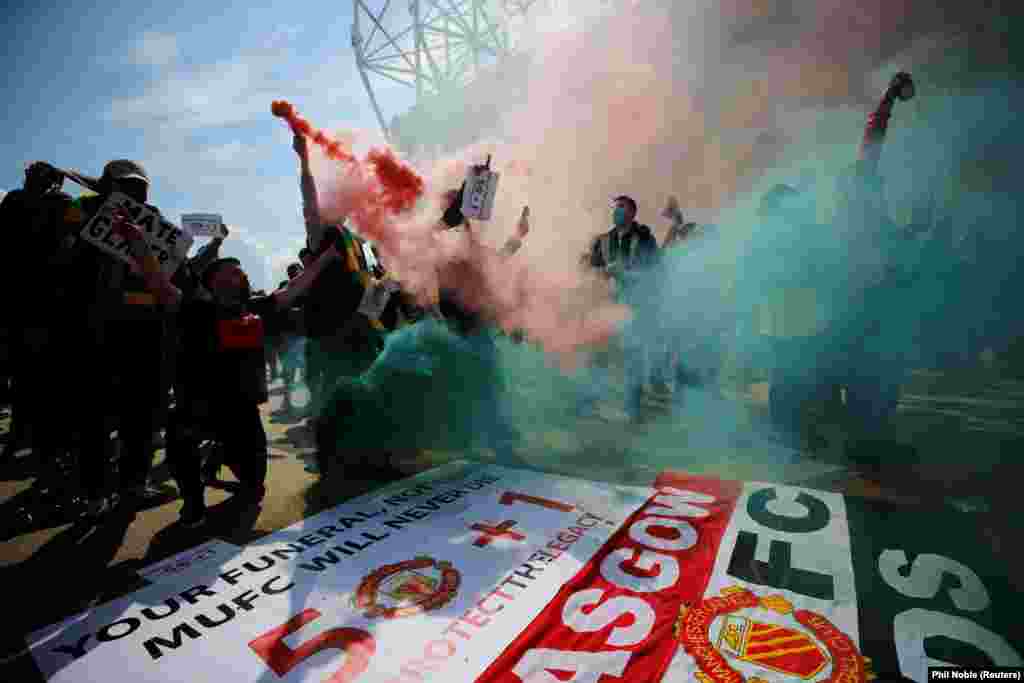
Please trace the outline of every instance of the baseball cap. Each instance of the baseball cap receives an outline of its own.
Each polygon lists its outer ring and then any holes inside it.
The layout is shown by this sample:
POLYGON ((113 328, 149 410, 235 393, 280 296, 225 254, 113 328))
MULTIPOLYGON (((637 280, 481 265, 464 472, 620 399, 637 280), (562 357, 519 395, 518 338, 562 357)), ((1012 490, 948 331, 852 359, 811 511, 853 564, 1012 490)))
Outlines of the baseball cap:
POLYGON ((137 179, 149 184, 150 180, 143 167, 139 163, 129 160, 114 160, 107 163, 102 174, 114 180, 137 179))

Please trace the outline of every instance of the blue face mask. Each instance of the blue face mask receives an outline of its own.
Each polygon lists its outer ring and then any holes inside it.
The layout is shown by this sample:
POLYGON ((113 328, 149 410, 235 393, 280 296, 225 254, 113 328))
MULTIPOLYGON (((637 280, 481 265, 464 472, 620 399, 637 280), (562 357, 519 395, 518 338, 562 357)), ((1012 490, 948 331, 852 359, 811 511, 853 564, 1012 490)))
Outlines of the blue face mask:
POLYGON ((621 227, 626 225, 626 208, 619 206, 614 209, 613 214, 613 221, 615 226, 621 227))

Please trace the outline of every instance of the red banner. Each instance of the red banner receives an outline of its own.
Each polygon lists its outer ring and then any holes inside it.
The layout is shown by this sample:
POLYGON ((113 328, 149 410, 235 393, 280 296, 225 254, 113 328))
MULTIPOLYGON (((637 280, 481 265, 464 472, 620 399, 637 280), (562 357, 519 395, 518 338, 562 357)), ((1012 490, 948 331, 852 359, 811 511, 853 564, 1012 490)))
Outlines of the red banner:
POLYGON ((673 633, 681 604, 701 601, 708 584, 720 543, 742 489, 740 482, 662 474, 657 481, 658 493, 624 523, 594 557, 571 579, 526 630, 476 680, 489 683, 553 683, 561 681, 600 681, 602 674, 626 680, 659 680, 669 665, 679 644, 673 633))

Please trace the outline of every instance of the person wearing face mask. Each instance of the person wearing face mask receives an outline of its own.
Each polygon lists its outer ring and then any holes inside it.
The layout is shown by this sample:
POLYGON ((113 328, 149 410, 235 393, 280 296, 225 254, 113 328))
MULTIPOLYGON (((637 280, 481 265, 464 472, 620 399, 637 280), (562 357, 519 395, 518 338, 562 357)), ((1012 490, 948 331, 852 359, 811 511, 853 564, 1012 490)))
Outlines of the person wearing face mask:
POLYGON ((147 283, 153 274, 114 258, 79 236, 84 228, 112 194, 121 193, 144 205, 149 197, 150 177, 139 163, 121 158, 107 163, 100 178, 94 179, 76 174, 72 178, 97 191, 72 202, 63 218, 69 235, 70 260, 63 314, 76 344, 75 358, 86 359, 70 368, 63 385, 88 393, 76 397, 81 439, 81 475, 83 490, 89 500, 86 516, 96 520, 119 501, 122 510, 132 512, 145 501, 147 476, 153 456, 153 435, 162 403, 161 365, 165 314, 155 293, 147 283), (118 462, 120 494, 108 499, 106 492, 108 442, 111 429, 117 429, 122 451, 118 462))
POLYGON ((168 463, 184 500, 179 521, 191 528, 202 523, 206 516, 198 446, 203 438, 212 438, 223 447, 226 462, 235 472, 242 486, 235 498, 244 505, 258 505, 264 496, 267 467, 267 441, 258 406, 268 401, 265 367, 264 320, 290 308, 309 288, 321 272, 341 258, 333 243, 328 243, 311 266, 268 297, 254 298, 245 272, 236 258, 222 258, 214 261, 202 275, 203 284, 211 296, 210 300, 190 299, 180 304, 179 323, 182 330, 183 352, 179 371, 181 391, 169 428, 167 451, 168 463))
MULTIPOLYGON (((617 300, 632 307, 634 317, 623 336, 627 383, 626 410, 632 420, 640 420, 643 393, 652 376, 646 339, 657 333, 649 314, 652 301, 649 275, 658 262, 658 244, 650 228, 636 221, 637 203, 633 198, 623 195, 614 199, 612 217, 613 227, 595 239, 589 252, 588 265, 613 283, 617 300)), ((584 410, 596 403, 597 396, 589 394, 583 398, 579 407, 584 410)))

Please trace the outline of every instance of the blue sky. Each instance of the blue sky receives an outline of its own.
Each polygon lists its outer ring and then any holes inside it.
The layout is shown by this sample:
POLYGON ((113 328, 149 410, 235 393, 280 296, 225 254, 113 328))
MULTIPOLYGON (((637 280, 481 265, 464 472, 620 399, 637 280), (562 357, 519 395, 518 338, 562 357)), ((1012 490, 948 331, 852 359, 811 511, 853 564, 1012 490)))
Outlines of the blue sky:
MULTIPOLYGON (((0 140, 0 191, 21 186, 24 162, 40 159, 97 176, 110 158, 130 158, 142 161, 153 180, 150 198, 172 222, 187 212, 220 212, 235 231, 223 250, 245 261, 256 286, 265 288, 283 278, 285 265, 293 259, 303 240, 296 162, 286 126, 269 114, 272 99, 289 99, 316 125, 328 130, 353 129, 370 131, 369 142, 380 133, 355 65, 351 47, 352 4, 348 2, 195 2, 153 4, 110 2, 96 4, 71 0, 56 6, 14 6, 6 15, 0 38, 9 51, 1 89, 7 95, 5 131, 0 140)), ((379 91, 387 118, 411 104, 411 92, 395 86, 379 91)), ((64 189, 76 195, 80 188, 68 181, 64 189)))

